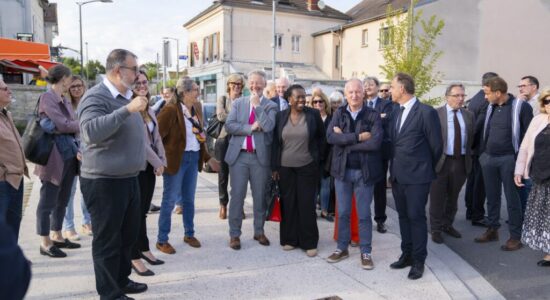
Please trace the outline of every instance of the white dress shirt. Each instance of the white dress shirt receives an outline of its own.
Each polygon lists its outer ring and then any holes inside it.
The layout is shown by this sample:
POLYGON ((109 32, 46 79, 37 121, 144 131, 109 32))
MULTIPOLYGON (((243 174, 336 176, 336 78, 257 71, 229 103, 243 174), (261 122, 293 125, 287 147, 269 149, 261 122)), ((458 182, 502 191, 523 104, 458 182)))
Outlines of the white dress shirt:
POLYGON ((115 86, 109 81, 107 77, 105 77, 103 81, 103 82, 109 90, 112 95, 114 99, 116 99, 118 95, 119 95, 128 100, 131 100, 133 95, 133 93, 131 89, 129 89, 124 93, 126 94, 121 94, 115 86))
MULTIPOLYGON (((445 150, 445 155, 454 155, 454 114, 453 109, 449 105, 445 105, 447 113, 447 146, 445 150)), ((466 129, 465 122, 462 114, 459 109, 457 112, 457 118, 458 118, 461 130, 461 155, 465 155, 466 151, 467 134, 466 129)))
POLYGON ((413 97, 404 104, 400 106, 405 108, 402 114, 401 121, 401 122, 398 127, 398 132, 400 132, 402 126, 406 120, 410 111, 415 103, 416 103, 417 99, 416 97, 413 97))

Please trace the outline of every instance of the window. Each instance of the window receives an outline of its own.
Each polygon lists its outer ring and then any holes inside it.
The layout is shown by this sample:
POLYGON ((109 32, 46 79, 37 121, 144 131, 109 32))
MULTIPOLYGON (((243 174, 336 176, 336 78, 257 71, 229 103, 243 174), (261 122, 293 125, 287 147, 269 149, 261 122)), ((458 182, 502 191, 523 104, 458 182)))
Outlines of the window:
POLYGON ((275 46, 277 50, 282 50, 282 44, 283 34, 276 34, 275 37, 275 46))
POLYGON ((369 30, 365 29, 363 30, 362 31, 362 46, 364 47, 368 46, 368 31, 369 30))
POLYGON ((220 34, 219 33, 215 33, 203 38, 203 57, 202 62, 205 63, 209 63, 214 62, 219 60, 219 39, 220 34))
POLYGON ((301 52, 300 51, 300 36, 298 35, 293 35, 292 38, 292 52, 297 53, 301 52))
POLYGON ((214 33, 212 36, 213 46, 213 57, 212 61, 218 61, 219 59, 219 42, 220 36, 219 31, 218 33, 214 33))
POLYGON ((202 59, 202 63, 205 64, 210 62, 209 54, 210 52, 210 48, 209 37, 205 37, 204 39, 203 37, 203 48, 202 59))
POLYGON ((385 27, 380 29, 380 36, 379 40, 380 44, 379 45, 379 49, 382 49, 393 44, 393 38, 391 34, 391 28, 389 27, 385 27))
POLYGON ((340 47, 341 46, 337 45, 335 47, 335 68, 338 69, 339 69, 340 63, 340 47))

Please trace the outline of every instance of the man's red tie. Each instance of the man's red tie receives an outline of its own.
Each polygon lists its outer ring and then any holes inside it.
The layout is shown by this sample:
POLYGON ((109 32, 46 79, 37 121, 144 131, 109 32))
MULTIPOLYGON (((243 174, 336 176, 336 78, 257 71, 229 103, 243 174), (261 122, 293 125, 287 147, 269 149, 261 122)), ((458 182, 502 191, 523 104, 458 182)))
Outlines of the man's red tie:
MULTIPOLYGON (((247 152, 251 152, 250 153, 254 151, 252 140, 252 135, 248 135, 246 138, 246 148, 247 152)), ((255 120, 255 110, 256 109, 252 108, 249 119, 249 123, 250 125, 254 124, 255 120)))

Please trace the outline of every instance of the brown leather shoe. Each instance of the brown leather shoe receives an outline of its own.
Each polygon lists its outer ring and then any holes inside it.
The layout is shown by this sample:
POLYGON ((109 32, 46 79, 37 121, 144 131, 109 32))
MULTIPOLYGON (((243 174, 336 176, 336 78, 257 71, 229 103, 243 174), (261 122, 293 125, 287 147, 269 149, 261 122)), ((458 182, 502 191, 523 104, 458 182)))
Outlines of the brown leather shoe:
POLYGON ((230 248, 234 249, 235 250, 240 250, 241 248, 240 238, 238 237, 231 237, 230 240, 229 244, 230 248))
POLYGON ((261 245, 265 246, 269 246, 270 244, 270 242, 265 235, 266 234, 259 234, 261 235, 254 236, 254 240, 258 241, 261 245))
POLYGON ((156 246, 156 248, 160 251, 167 254, 175 254, 176 252, 174 248, 167 242, 163 243, 158 243, 157 241, 156 246))
POLYGON ((219 214, 219 218, 223 220, 227 218, 227 207, 223 205, 220 206, 219 214))
POLYGON ((438 231, 434 231, 430 234, 432 234, 432 240, 434 243, 441 244, 444 242, 443 236, 442 236, 441 232, 438 231))
POLYGON ((474 241, 478 243, 483 243, 492 241, 496 241, 499 239, 498 234, 498 230, 493 228, 489 228, 480 236, 475 238, 474 241))
POLYGON ((192 247, 196 248, 200 248, 201 247, 201 243, 195 237, 191 237, 185 236, 183 240, 184 242, 188 244, 192 247))
POLYGON ((183 210, 182 206, 176 205, 175 210, 174 208, 174 213, 177 214, 181 215, 182 213, 183 215, 183 210))
POLYGON ((520 240, 518 240, 510 238, 510 239, 507 240, 505 244, 501 246, 501 250, 506 251, 513 251, 518 250, 523 246, 520 240))

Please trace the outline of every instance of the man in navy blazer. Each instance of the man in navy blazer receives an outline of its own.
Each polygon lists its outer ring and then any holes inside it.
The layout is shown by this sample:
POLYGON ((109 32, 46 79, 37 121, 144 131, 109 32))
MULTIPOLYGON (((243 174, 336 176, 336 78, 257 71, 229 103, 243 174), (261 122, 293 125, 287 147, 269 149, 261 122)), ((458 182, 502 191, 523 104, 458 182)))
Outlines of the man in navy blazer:
POLYGON ((391 101, 382 99, 378 95, 380 83, 376 77, 366 77, 363 82, 365 94, 364 102, 368 107, 372 108, 379 113, 382 121, 383 137, 381 149, 381 153, 383 172, 384 176, 374 185, 374 219, 377 224, 377 231, 384 234, 387 230, 385 226, 385 222, 387 218, 386 211, 386 205, 387 201, 386 196, 386 176, 388 169, 390 154, 391 144, 389 136, 389 118, 393 109, 393 104, 391 101))
POLYGON ((398 73, 391 82, 392 99, 400 105, 393 113, 390 122, 390 136, 392 143, 391 166, 390 171, 392 183, 392 191, 399 217, 400 230, 402 239, 401 246, 402 254, 398 260, 390 265, 391 268, 400 269, 412 266, 408 275, 408 279, 417 279, 422 277, 424 269, 424 264, 427 254, 427 225, 425 209, 428 198, 431 182, 436 178, 435 167, 443 152, 443 144, 440 124, 438 115, 435 109, 419 101, 414 95, 415 91, 414 80, 409 74, 398 73))

